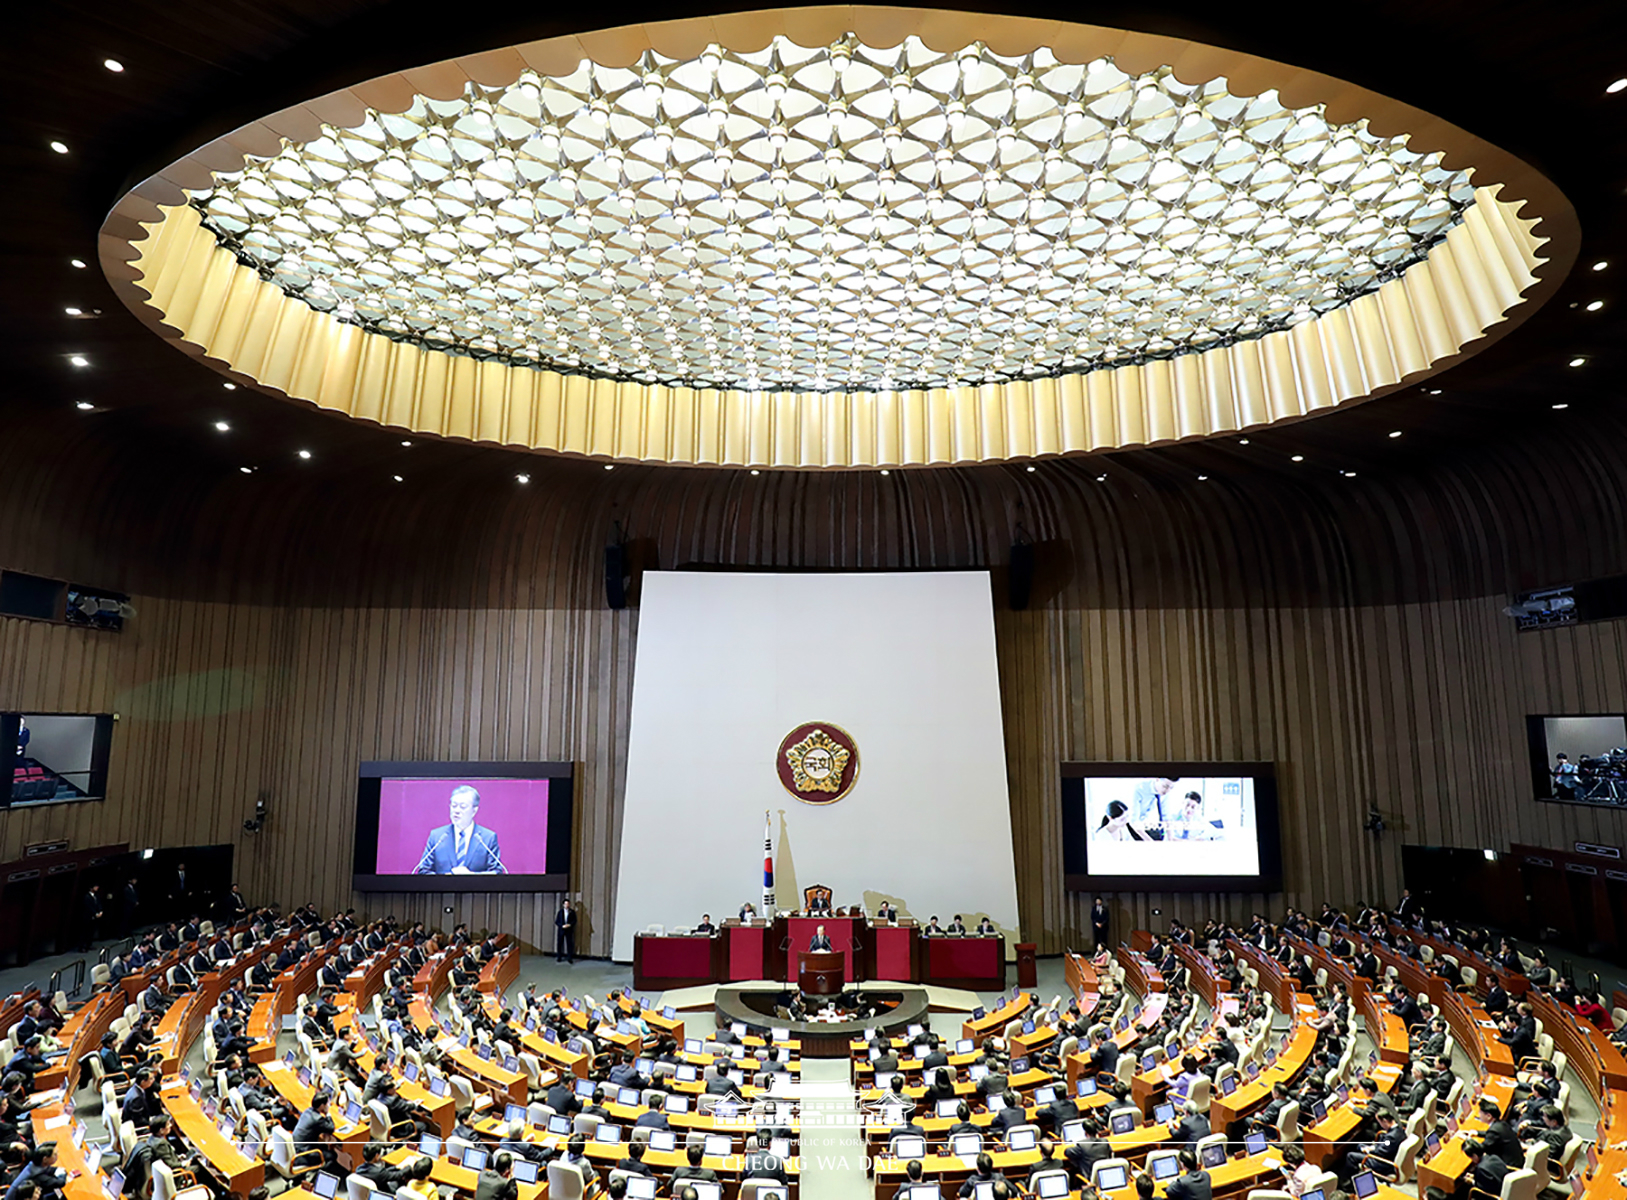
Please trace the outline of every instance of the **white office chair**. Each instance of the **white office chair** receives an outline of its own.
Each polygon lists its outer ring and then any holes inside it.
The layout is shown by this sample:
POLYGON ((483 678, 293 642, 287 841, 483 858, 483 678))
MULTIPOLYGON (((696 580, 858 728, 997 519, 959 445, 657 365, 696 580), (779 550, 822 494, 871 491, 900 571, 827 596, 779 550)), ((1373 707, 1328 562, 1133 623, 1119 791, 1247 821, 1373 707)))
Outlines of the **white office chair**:
POLYGON ((376 1191, 375 1183, 365 1177, 350 1173, 346 1178, 346 1186, 349 1200, 374 1200, 376 1191))
POLYGON ((1279 1141, 1285 1144, 1298 1142, 1300 1130, 1299 1125, 1300 1106, 1297 1101, 1289 1101, 1279 1112, 1277 1128, 1279 1141))
POLYGON ((1212 1083, 1207 1077, 1201 1077, 1192 1083, 1187 1099, 1194 1105, 1200 1113, 1208 1114, 1210 1106, 1212 1083))
POLYGON ((547 1165, 547 1194, 550 1200, 581 1200, 586 1190, 586 1182, 578 1164, 553 1161, 547 1165))

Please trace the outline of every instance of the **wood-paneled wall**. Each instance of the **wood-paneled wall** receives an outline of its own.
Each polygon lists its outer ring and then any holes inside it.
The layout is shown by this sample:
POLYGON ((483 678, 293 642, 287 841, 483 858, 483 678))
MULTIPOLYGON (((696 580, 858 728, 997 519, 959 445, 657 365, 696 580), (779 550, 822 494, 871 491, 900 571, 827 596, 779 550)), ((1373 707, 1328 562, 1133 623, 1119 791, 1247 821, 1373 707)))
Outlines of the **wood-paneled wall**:
MULTIPOLYGON (((547 944, 557 896, 352 896, 349 886, 355 766, 363 758, 567 758, 579 763, 574 889, 583 901, 587 951, 609 950, 637 613, 604 607, 601 551, 619 520, 644 567, 697 565, 797 569, 992 568, 1021 920, 1044 953, 1078 942, 1090 898, 1062 891, 1056 768, 1061 760, 1273 759, 1281 782, 1287 897, 1130 894, 1113 899, 1120 925, 1396 894, 1402 841, 1467 846, 1627 842, 1627 816, 1530 802, 1522 716, 1533 711, 1627 710, 1627 625, 1617 622, 1518 636, 1500 610, 1513 588, 1627 570, 1627 426, 1583 446, 1528 444, 1483 452, 1412 475, 1317 485, 1269 475, 1199 484, 1155 454, 1127 457, 1102 484, 1093 465, 828 475, 764 475, 541 462, 525 489, 472 454, 410 490, 337 479, 243 479, 203 469, 161 470, 112 439, 62 442, 45 426, 0 447, 0 564, 129 590, 139 613, 120 636, 0 617, 0 707, 119 712, 109 801, 0 815, 0 858, 48 836, 149 846, 233 841, 250 897, 446 920, 445 912, 547 944), (1004 562, 1019 525, 1039 546, 1034 606, 1016 613, 1003 604, 1004 562), (1392 829, 1377 843, 1360 831, 1369 804, 1382 809, 1392 829), (272 817, 258 836, 240 828, 263 793, 272 817)), ((741 860, 739 892, 751 891, 757 862, 741 860)))

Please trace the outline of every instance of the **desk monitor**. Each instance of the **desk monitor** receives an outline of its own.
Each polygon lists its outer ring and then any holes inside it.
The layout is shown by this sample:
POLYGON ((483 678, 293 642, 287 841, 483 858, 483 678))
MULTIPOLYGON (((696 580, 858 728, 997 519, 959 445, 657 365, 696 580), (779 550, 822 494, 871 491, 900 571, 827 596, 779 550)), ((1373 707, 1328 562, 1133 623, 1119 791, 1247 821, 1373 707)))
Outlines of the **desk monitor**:
POLYGON ((122 1200, 122 1196, 125 1178, 123 1172, 119 1169, 115 1168, 109 1175, 106 1186, 109 1194, 113 1200, 122 1200))
POLYGON ((505 1121, 511 1122, 517 1120, 524 1122, 527 1118, 528 1112, 527 1107, 519 1104, 510 1103, 505 1106, 504 1117, 505 1121))
POLYGON ((1061 1140, 1066 1143, 1075 1143, 1085 1141, 1087 1136, 1084 1121, 1081 1119, 1066 1122, 1060 1128, 1061 1140))
POLYGON ((566 762, 363 762, 358 773, 353 886, 362 891, 532 892, 568 890, 573 817, 574 764, 566 762))
POLYGON ((874 1086, 879 1089, 889 1089, 893 1080, 897 1073, 890 1071, 877 1071, 874 1077, 874 1086))
POLYGON ((567 1135, 571 1133, 573 1123, 570 1117, 562 1114, 554 1114, 548 1120, 547 1129, 548 1133, 558 1135, 567 1135))
POLYGON ((1029 1069, 1029 1059, 1026 1057, 1018 1057, 1010 1060, 1009 1065, 1009 1073, 1013 1075, 1021 1074, 1029 1069))
POLYGON ((403 1075, 406 1080, 410 1082, 416 1082, 419 1075, 419 1065, 415 1062, 409 1059, 403 1064, 402 1069, 403 1075))
POLYGON ((1122 1032, 1129 1028, 1131 1017, 1127 1015, 1119 1018, 1114 1027, 1116 1032, 1122 1032))
POLYGON ((538 1182, 539 1174, 539 1165, 523 1157, 512 1156, 513 1177, 517 1181, 524 1184, 534 1184, 538 1182))
POLYGON ((1178 1174, 1180 1169, 1178 1158, 1172 1154, 1152 1157, 1150 1161, 1151 1174, 1154 1180, 1160 1182, 1171 1178, 1178 1174))
POLYGON ((675 1007, 671 1005, 666 1005, 661 1011, 661 1016, 667 1020, 672 1020, 676 1019, 676 1011, 675 1007))
POLYGON ((657 1192, 657 1180, 652 1176, 644 1176, 631 1174, 626 1177, 627 1189, 625 1195, 633 1200, 654 1200, 657 1192))
POLYGON ((594 1081, 586 1079, 577 1079, 573 1085, 574 1094, 579 1098, 586 1099, 592 1099, 596 1090, 596 1085, 594 1081))
POLYGON ((649 1142, 649 1148, 660 1151, 675 1151, 677 1143, 677 1132, 669 1129, 653 1129, 650 1135, 649 1142))
POLYGON ((717 1182, 693 1179, 685 1180, 686 1186, 695 1188, 698 1200, 721 1200, 721 1184, 717 1182))
POLYGON ((891 1153, 894 1157, 900 1159, 920 1159, 925 1157, 926 1151, 926 1141, 924 1137, 919 1135, 899 1135, 892 1139, 891 1153))
POLYGON ((1441 1144, 1441 1138, 1438 1132, 1432 1131, 1427 1135, 1425 1142, 1425 1157, 1433 1155, 1439 1148, 1441 1144))
POLYGON ((974 1184, 973 1192, 974 1200, 995 1200, 993 1181, 981 1181, 974 1184))
POLYGON ((603 1144, 619 1144, 622 1140, 622 1126, 608 1122, 602 1122, 595 1128, 593 1141, 603 1144))
POLYGON ((736 1021, 731 1023, 729 1027, 732 1033, 737 1037, 743 1037, 747 1036, 747 1027, 744 1022, 736 1021))
POLYGON ((1327 1114, 1327 1108, 1325 1100, 1317 1099, 1312 1106, 1312 1113, 1314 1122, 1319 1122, 1325 1119, 1327 1114))
POLYGON ((637 1087, 623 1087, 618 1092, 617 1101, 624 1106, 639 1106, 642 1101, 642 1094, 637 1087))
MULTIPOLYGON (((307 1088, 311 1088, 313 1079, 312 1073, 308 1067, 300 1067, 297 1073, 297 1076, 303 1086, 307 1088)), ((194 1083, 193 1088, 194 1100, 201 1092, 201 1081, 194 1083)))
POLYGON ((1137 1120, 1137 1113, 1130 1111, 1120 1111, 1112 1114, 1110 1118, 1110 1133, 1120 1135, 1128 1133, 1135 1129, 1137 1120))
POLYGON ((485 1149, 471 1146, 465 1149, 462 1159, 462 1165, 467 1169, 478 1172, 484 1169, 487 1163, 488 1153, 485 1149))
POLYGON ((1007 1135, 1007 1148, 1012 1151, 1025 1151, 1035 1149, 1038 1143, 1037 1131, 1032 1127, 1018 1127, 1012 1129, 1007 1135))
POLYGON ((982 1139, 981 1134, 968 1132, 955 1135, 951 1140, 951 1147, 955 1155, 968 1159, 974 1159, 982 1150, 982 1139))
POLYGON ((1166 1124, 1173 1120, 1175 1115, 1175 1107, 1173 1103, 1166 1102, 1155 1106, 1153 1111, 1152 1118, 1155 1123, 1166 1124))
POLYGON ((673 1094, 668 1096, 664 1105, 664 1111, 670 1114, 684 1114, 689 1112, 691 1107, 691 1099, 686 1095, 673 1094))
POLYGON ((1121 1190, 1128 1184, 1127 1168, 1121 1164, 1113 1164, 1098 1168, 1095 1177, 1095 1186, 1099 1192, 1121 1190))
POLYGON ((1079 1079, 1076 1084, 1076 1093, 1079 1098, 1088 1097, 1096 1094, 1098 1090, 1098 1080, 1093 1076, 1087 1076, 1079 1079))
POLYGON ((1217 1167, 1223 1164, 1226 1159, 1226 1148, 1224 1144, 1214 1143, 1203 1147, 1200 1157, 1200 1165, 1207 1169, 1217 1167))
POLYGON ((968 1078, 974 1082, 979 1082, 988 1075, 989 1069, 985 1064, 972 1064, 968 1069, 968 1078))
POLYGON ((1234 1071, 1223 1078, 1219 1086, 1219 1091, 1222 1096, 1229 1096, 1238 1088, 1238 1077, 1234 1071))
POLYGON ((352 1124, 356 1124, 361 1121, 362 1111, 360 1104, 353 1100, 347 1103, 344 1114, 346 1121, 352 1124))
POLYGON ((1327 1200, 1325 1193, 1321 1188, 1313 1188, 1307 1190, 1301 1194, 1300 1200, 1327 1200))
POLYGON ((429 1087, 432 1094, 438 1098, 443 1097, 447 1094, 449 1086, 447 1080, 442 1077, 433 1077, 430 1081, 429 1087))
POLYGON ((510 1055, 504 1057, 502 1064, 504 1070, 513 1073, 518 1073, 520 1070, 520 1063, 517 1056, 510 1055))
POLYGON ((1378 1192, 1377 1180, 1371 1171, 1361 1171, 1352 1177, 1352 1191, 1357 1200, 1368 1200, 1378 1192))
POLYGON ((982 1019, 986 1014, 986 1009, 982 1006, 976 1006, 971 1014, 971 1020, 976 1021, 982 1019))
POLYGON ((935 1116, 942 1118, 956 1117, 960 1101, 955 1098, 941 1098, 935 1102, 935 1116))
POLYGON ((1342 1084, 1335 1090, 1334 1097, 1335 1106, 1344 1104, 1349 1098, 1349 1088, 1342 1084))
POLYGON ((726 1157, 732 1153, 732 1135, 715 1133, 706 1135, 704 1146, 704 1155, 711 1157, 726 1157))
POLYGON ((529 1032, 535 1032, 537 1023, 535 1016, 529 1016, 525 1019, 524 1028, 529 1032))
POLYGON ((899 1193, 903 1200, 941 1200, 941 1193, 938 1185, 933 1183, 914 1183, 901 1188, 899 1193))
POLYGON ((992 1094, 985 1098, 988 1111, 994 1113, 1001 1111, 1007 1106, 1003 1096, 996 1094, 992 1094))
POLYGON ((1022 1030, 1023 1035, 1032 1034, 1036 1031, 1036 1023, 1031 1019, 1023 1021, 1022 1030))
POLYGON ((1269 1145, 1266 1133, 1255 1131, 1246 1135, 1244 1144, 1246 1152, 1249 1156, 1263 1154, 1269 1145))
POLYGON ((434 1134, 425 1133, 421 1137, 419 1145, 419 1152, 423 1155, 430 1158, 438 1158, 440 1154, 442 1139, 434 1134))
POLYGON ((699 1075, 698 1070, 694 1064, 682 1063, 675 1068, 675 1078, 682 1082, 693 1082, 697 1080, 699 1075))
POLYGON ((1165 1047, 1166 1056, 1172 1063, 1179 1062, 1182 1052, 1182 1046, 1179 1038, 1173 1038, 1165 1047))
POLYGON ((971 1038, 961 1038, 956 1041, 954 1049, 954 1054, 965 1054, 974 1052, 976 1048, 975 1043, 971 1038))
POLYGON ((1154 1052, 1150 1051, 1143 1055, 1140 1061, 1140 1068, 1142 1072, 1152 1071, 1157 1064, 1157 1058, 1154 1052))
POLYGON ((697 1038, 686 1038, 684 1044, 684 1049, 686 1053, 698 1054, 703 1053, 703 1043, 701 1039, 697 1038))
POLYGON ((336 1195, 340 1181, 339 1176, 323 1171, 318 1171, 314 1177, 313 1184, 313 1191, 320 1200, 333 1200, 336 1195))
POLYGON ((906 1036, 909 1038, 915 1038, 924 1032, 924 1026, 919 1023, 910 1023, 906 1029, 906 1036))
POLYGON ((713 1110, 713 1114, 716 1119, 722 1121, 733 1121, 738 1115, 738 1102, 731 1098, 726 1098, 717 1102, 713 1110))
POLYGON ((1055 1088, 1049 1085, 1035 1089, 1033 1096, 1034 1105, 1049 1105, 1055 1101, 1055 1088))
POLYGON ((1062 1200, 1069 1195, 1069 1177, 1064 1171, 1048 1172, 1039 1175, 1036 1186, 1036 1194, 1043 1200, 1062 1200))

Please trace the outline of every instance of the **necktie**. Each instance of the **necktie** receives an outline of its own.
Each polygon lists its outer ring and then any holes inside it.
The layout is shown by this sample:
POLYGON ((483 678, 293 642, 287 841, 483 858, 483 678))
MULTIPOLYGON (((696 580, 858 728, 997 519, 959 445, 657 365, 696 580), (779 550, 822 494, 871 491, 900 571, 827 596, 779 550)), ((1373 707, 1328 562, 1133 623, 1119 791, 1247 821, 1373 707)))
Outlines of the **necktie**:
POLYGON ((467 849, 468 834, 466 830, 458 834, 457 845, 457 858, 460 865, 465 857, 467 849))

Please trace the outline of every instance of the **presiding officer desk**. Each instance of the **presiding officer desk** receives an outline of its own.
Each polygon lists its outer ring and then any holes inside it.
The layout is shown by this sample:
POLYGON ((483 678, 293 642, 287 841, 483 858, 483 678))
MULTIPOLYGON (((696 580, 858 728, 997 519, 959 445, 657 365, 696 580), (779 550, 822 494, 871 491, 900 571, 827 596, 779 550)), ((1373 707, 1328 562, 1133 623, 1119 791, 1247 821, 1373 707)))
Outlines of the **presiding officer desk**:
POLYGON ((874 980, 925 983, 987 991, 1005 988, 1005 942, 1003 936, 956 935, 928 936, 914 921, 878 922, 861 915, 838 910, 829 915, 785 914, 746 923, 729 918, 712 934, 636 934, 634 941, 633 963, 634 987, 644 991, 766 979, 795 983, 798 951, 805 950, 816 926, 823 924, 834 951, 844 955, 844 981, 874 980))

